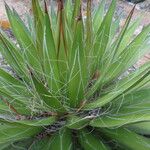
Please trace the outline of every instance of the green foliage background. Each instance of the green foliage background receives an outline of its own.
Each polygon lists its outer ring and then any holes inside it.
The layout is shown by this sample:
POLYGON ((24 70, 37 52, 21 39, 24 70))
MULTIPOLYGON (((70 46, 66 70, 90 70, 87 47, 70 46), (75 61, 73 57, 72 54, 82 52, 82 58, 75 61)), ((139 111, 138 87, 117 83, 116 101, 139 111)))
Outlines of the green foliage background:
POLYGON ((150 140, 148 137, 150 134, 150 62, 148 62, 133 72, 129 73, 126 77, 121 75, 137 62, 139 58, 149 52, 150 30, 150 25, 144 27, 141 33, 135 37, 134 33, 140 21, 130 23, 134 9, 133 7, 122 29, 119 28, 119 18, 114 18, 116 4, 116 0, 113 0, 106 14, 105 11, 105 0, 102 0, 98 8, 95 12, 91 12, 91 0, 87 0, 87 4, 86 17, 82 12, 80 0, 76 0, 74 4, 69 0, 64 5, 62 0, 57 0, 58 9, 56 12, 52 4, 49 10, 45 1, 44 11, 37 0, 32 0, 32 4, 33 16, 28 16, 28 26, 22 21, 16 11, 12 9, 6 4, 6 9, 13 33, 17 41, 17 45, 1 31, 0 34, 0 51, 7 62, 13 70, 13 75, 0 68, 0 93, 1 97, 0 104, 0 149, 5 150, 27 150, 70 150, 74 149, 95 150, 107 150, 111 149, 122 150, 128 149, 135 150, 150 150, 150 140))

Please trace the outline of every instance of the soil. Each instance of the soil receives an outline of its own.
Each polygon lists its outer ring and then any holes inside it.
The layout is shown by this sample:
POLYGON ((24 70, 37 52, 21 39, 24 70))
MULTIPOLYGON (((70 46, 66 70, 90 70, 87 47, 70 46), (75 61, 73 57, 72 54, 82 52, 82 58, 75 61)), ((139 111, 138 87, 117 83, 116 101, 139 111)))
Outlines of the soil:
MULTIPOLYGON (((31 0, 21 0, 23 1, 17 0, 5 0, 5 1, 9 6, 14 8, 20 15, 22 18, 25 14, 26 13, 28 12, 29 5, 29 1, 31 0)), ((5 12, 4 0, 0 0, 0 20, 7 20, 6 11, 5 12)))

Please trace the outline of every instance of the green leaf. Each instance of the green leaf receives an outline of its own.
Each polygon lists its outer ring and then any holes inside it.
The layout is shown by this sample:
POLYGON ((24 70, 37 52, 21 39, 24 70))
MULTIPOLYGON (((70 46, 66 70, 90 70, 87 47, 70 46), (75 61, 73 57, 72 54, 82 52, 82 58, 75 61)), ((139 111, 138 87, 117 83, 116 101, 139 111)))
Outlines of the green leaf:
MULTIPOLYGON (((116 38, 116 33, 118 33, 118 31, 120 28, 120 22, 121 16, 115 18, 114 16, 114 19, 113 19, 110 31, 110 35, 108 44, 107 48, 107 52, 105 53, 109 54, 105 56, 109 56, 111 58, 112 57, 111 53, 108 52, 113 52, 109 49, 111 49, 110 46, 111 48, 116 38)), ((109 57, 105 57, 106 59, 109 57)))
POLYGON ((32 96, 32 95, 29 90, 21 80, 18 80, 8 73, 2 69, 0 69, 0 90, 1 96, 7 97, 10 104, 14 106, 18 111, 19 112, 24 113, 22 114, 27 114, 29 113, 29 109, 25 106, 28 106, 29 103, 28 98, 29 100, 32 96), (16 99, 15 100, 15 101, 12 100, 16 99), (19 107, 21 108, 18 108, 19 107))
POLYGON ((138 59, 148 52, 148 48, 144 49, 141 50, 142 47, 141 47, 146 40, 147 37, 150 32, 150 26, 146 26, 148 27, 145 27, 141 33, 126 47, 114 62, 115 63, 112 63, 108 69, 108 72, 107 72, 109 76, 105 77, 103 82, 104 83, 108 82, 112 80, 118 76, 130 67, 135 63, 139 60, 138 59))
POLYGON ((72 28, 75 32, 76 21, 78 17, 79 13, 80 15, 81 7, 81 0, 76 0, 74 6, 74 8, 72 16, 72 22, 71 20, 72 24, 72 28))
POLYGON ((56 96, 52 95, 48 90, 43 84, 44 83, 40 82, 37 78, 36 80, 36 76, 35 78, 34 75, 31 75, 33 83, 34 83, 34 86, 37 92, 40 97, 45 103, 46 104, 54 111, 60 112, 64 112, 65 110, 62 105, 61 103, 62 102, 58 100, 56 96))
POLYGON ((107 148, 99 138, 91 134, 91 132, 87 130, 81 130, 79 133, 79 140, 81 145, 84 149, 85 150, 109 150, 109 148, 107 148))
POLYGON ((76 32, 74 38, 73 43, 69 57, 69 71, 70 69, 68 80, 68 90, 69 104, 73 107, 75 107, 79 105, 80 103, 84 98, 84 90, 87 83, 87 77, 86 79, 87 72, 86 67, 86 59, 84 53, 85 53, 84 50, 83 40, 84 42, 83 35, 83 25, 81 13, 78 17, 78 19, 76 22, 76 32))
POLYGON ((71 150, 73 149, 72 144, 71 131, 68 129, 61 129, 60 131, 51 137, 50 145, 49 149, 52 150, 71 150))
POLYGON ((112 108, 111 114, 104 115, 104 116, 93 119, 90 123, 91 126, 98 127, 111 127, 111 128, 115 127, 119 127, 121 126, 130 124, 143 121, 150 121, 150 109, 149 111, 150 103, 150 89, 144 89, 135 92, 131 92, 131 93, 125 96, 123 95, 122 97, 115 101, 115 103, 113 107, 112 108))
POLYGON ((103 132, 106 136, 110 138, 115 140, 121 144, 125 147, 130 150, 149 150, 150 148, 150 141, 149 139, 139 135, 133 132, 132 132, 129 130, 121 128, 117 128, 119 129, 110 130, 106 129, 99 129, 99 131, 103 132))
POLYGON ((103 20, 103 22, 101 24, 100 28, 98 30, 94 43, 94 47, 93 56, 97 57, 96 58, 94 62, 95 67, 98 67, 98 69, 102 67, 103 66, 99 64, 103 64, 103 58, 105 58, 106 51, 107 45, 109 41, 110 31, 114 13, 115 12, 116 4, 116 0, 113 0, 107 13, 103 20))
POLYGON ((31 145, 28 147, 28 150, 43 150, 41 149, 46 150, 50 150, 50 147, 51 139, 48 135, 47 137, 45 137, 39 140, 35 140, 31 143, 33 144, 29 144, 31 145))
MULTIPOLYGON (((104 85, 109 83, 110 82, 115 79, 124 72, 130 67, 136 63, 139 59, 141 57, 149 51, 149 45, 147 42, 150 40, 148 39, 147 38, 148 34, 150 31, 150 27, 148 26, 146 27, 145 27, 141 33, 127 46, 122 51, 119 56, 114 59, 114 62, 107 64, 105 59, 105 63, 101 63, 104 65, 104 68, 101 73, 101 75, 90 90, 90 91, 86 92, 88 93, 86 97, 89 98, 92 94, 96 92, 96 90, 100 88, 104 85), (106 67, 104 64, 106 63, 106 67)), ((110 61, 110 60, 111 59, 107 60, 110 61)), ((119 49, 118 51, 120 51, 119 49)))
POLYGON ((150 122, 141 122, 133 124, 127 126, 127 128, 139 134, 146 135, 150 135, 150 122))
POLYGON ((83 118, 71 115, 70 117, 69 115, 66 126, 71 129, 81 129, 88 125, 90 121, 91 118, 89 117, 83 117, 83 118))
POLYGON ((70 130, 66 129, 62 129, 57 133, 56 133, 51 137, 48 136, 42 139, 33 141, 32 145, 30 146, 29 150, 42 150, 40 149, 47 150, 72 150, 72 143, 71 134, 70 130))
POLYGON ((36 48, 27 28, 24 24, 23 22, 15 12, 11 11, 11 10, 8 5, 5 5, 8 17, 14 34, 20 46, 23 50, 23 54, 24 56, 27 60, 28 65, 30 65, 35 69, 33 70, 38 71, 42 72, 41 64, 40 63, 38 53, 36 48))
POLYGON ((141 111, 140 113, 140 110, 138 110, 139 112, 132 114, 131 115, 129 111, 127 114, 121 115, 117 114, 119 115, 109 115, 99 118, 93 120, 90 124, 91 126, 96 127, 110 127, 108 128, 118 127, 128 124, 134 123, 137 122, 146 121, 150 121, 150 117, 149 115, 150 111, 141 111), (143 114, 144 113, 146 114, 143 114))
POLYGON ((5 143, 4 144, 5 146, 4 147, 0 147, 0 150, 9 150, 7 149, 12 150, 17 150, 15 149, 20 150, 24 150, 29 148, 31 144, 32 145, 34 141, 34 139, 32 138, 28 138, 30 139, 27 139, 15 142, 5 143))
POLYGON ((48 13, 47 6, 44 7, 46 7, 45 10, 45 45, 46 45, 43 51, 45 52, 43 52, 44 54, 44 58, 43 62, 44 66, 44 71, 47 81, 49 87, 53 93, 58 92, 59 89, 60 91, 60 86, 59 71, 57 63, 57 57, 55 44, 52 30, 51 25, 51 21, 48 13), (49 42, 50 41, 52 42, 49 42))
POLYGON ((96 10, 94 15, 93 18, 93 28, 95 33, 97 33, 97 32, 100 27, 104 17, 105 9, 104 11, 105 5, 105 0, 102 0, 99 5, 97 10, 96 10))
POLYGON ((54 33, 55 31, 55 41, 57 56, 57 62, 59 70, 60 79, 61 83, 67 82, 66 81, 67 77, 68 61, 68 42, 66 36, 66 18, 65 14, 64 5, 63 1, 58 1, 58 7, 57 16, 57 20, 55 29, 54 33))
POLYGON ((4 143, 0 144, 0 150, 7 150, 9 145, 12 143, 10 142, 6 142, 8 143, 4 143))
POLYGON ((34 21, 31 15, 30 14, 26 14, 27 26, 31 36, 35 41, 36 38, 35 37, 36 35, 35 34, 34 21))
POLYGON ((87 14, 86 18, 87 16, 86 21, 86 41, 87 45, 86 45, 88 49, 88 52, 87 50, 86 55, 89 55, 89 52, 92 46, 92 39, 93 37, 92 32, 93 34, 92 29, 93 31, 92 22, 92 14, 91 10, 92 6, 92 0, 87 0, 87 14))
MULTIPOLYGON (((22 87, 23 86, 24 87, 23 81, 22 83, 21 80, 18 80, 15 78, 13 76, 2 69, 0 67, 0 76, 1 80, 4 80, 9 83, 13 85, 19 86, 22 87)), ((18 90, 19 90, 19 89, 18 88, 18 90)))
POLYGON ((44 30, 44 15, 42 10, 41 9, 39 2, 39 0, 32 0, 32 9, 34 17, 35 35, 36 33, 36 46, 38 51, 38 55, 40 58, 41 61, 43 58, 43 50, 42 52, 43 48, 43 44, 44 30))
POLYGON ((126 31, 124 35, 122 40, 118 49, 118 54, 120 54, 132 40, 133 38, 133 36, 140 23, 140 19, 139 17, 136 21, 132 22, 130 22, 131 26, 130 24, 126 31))
POLYGON ((1 120, 0 127, 0 143, 3 143, 11 141, 23 140, 23 139, 32 137, 39 133, 40 131, 41 133, 42 127, 34 127, 23 125, 21 125, 17 123, 11 123, 4 121, 1 120))
MULTIPOLYGON (((46 126, 48 126, 52 124, 56 121, 56 118, 54 117, 48 117, 46 118, 34 120, 21 120, 17 121, 13 120, 12 121, 17 123, 20 124, 31 126, 35 127, 33 126, 37 127, 46 126)), ((11 120, 10 121, 11 123, 11 120)))
POLYGON ((11 67, 12 65, 12 67, 17 73, 20 77, 26 79, 24 80, 28 80, 28 73, 25 60, 24 59, 22 54, 21 53, 21 52, 18 47, 7 38, 4 34, 0 33, 0 40, 2 44, 0 44, 1 49, 0 50, 5 58, 8 64, 10 64, 11 67))
POLYGON ((3 102, 2 101, 0 98, 0 113, 3 114, 5 113, 6 114, 10 112, 12 111, 10 109, 9 111, 9 106, 8 106, 3 102))
POLYGON ((27 115, 31 115, 31 110, 26 106, 28 106, 27 103, 28 105, 27 101, 25 102, 24 103, 24 98, 20 99, 22 98, 19 99, 19 96, 17 100, 16 98, 13 98, 16 96, 12 95, 11 94, 13 93, 8 93, 8 91, 4 91, 4 89, 1 90, 0 88, 0 91, 1 95, 5 97, 4 101, 3 102, 1 98, 0 101, 1 101, 0 104, 0 112, 3 114, 11 114, 9 113, 16 115, 16 114, 27 115), (15 101, 13 100, 15 99, 15 101))
POLYGON ((73 9, 72 2, 71 0, 67 0, 66 3, 65 8, 65 12, 66 16, 69 26, 71 26, 72 16, 73 15, 72 12, 73 9))
MULTIPOLYGON (((98 82, 96 83, 97 85, 101 83, 99 82, 104 82, 102 81, 107 79, 107 75, 110 76, 108 75, 110 74, 106 73, 110 71, 106 69, 110 69, 109 68, 115 59, 118 59, 118 55, 122 52, 119 49, 120 46, 128 29, 128 27, 130 23, 135 7, 133 7, 133 8, 128 16, 122 29, 121 30, 121 31, 113 43, 111 43, 112 41, 112 39, 110 39, 110 40, 110 46, 108 46, 107 56, 103 63, 103 67, 101 69, 101 73, 102 71, 101 76, 99 80, 98 79, 99 83, 98 82)), ((110 34, 112 35, 113 36, 109 38, 111 38, 115 38, 114 37, 117 32, 117 29, 119 29, 119 23, 117 21, 119 20, 116 20, 112 25, 111 29, 112 31, 114 26, 116 29, 115 28, 115 33, 110 34), (115 26, 116 24, 116 28, 115 26)))
POLYGON ((49 10, 50 14, 51 15, 49 15, 51 19, 51 24, 52 22, 51 27, 52 25, 53 34, 56 30, 57 18, 57 12, 55 10, 56 7, 53 6, 56 6, 57 1, 51 1, 51 4, 49 6, 50 12, 49 10))
POLYGON ((114 57, 112 58, 116 57, 116 54, 118 57, 118 50, 122 41, 127 30, 130 22, 133 14, 134 12, 135 6, 134 6, 127 18, 125 23, 121 31, 121 32, 114 43, 114 48, 113 46, 114 50, 113 48, 114 55, 113 53, 114 57))
POLYGON ((119 80, 119 81, 116 85, 116 86, 112 91, 101 97, 96 100, 95 101, 85 105, 85 109, 90 109, 97 108, 103 106, 112 101, 119 96, 130 90, 131 92, 134 87, 135 86, 139 84, 142 80, 148 76, 149 76, 150 72, 150 64, 149 62, 143 66, 133 73, 129 75, 125 78, 121 80, 119 80))

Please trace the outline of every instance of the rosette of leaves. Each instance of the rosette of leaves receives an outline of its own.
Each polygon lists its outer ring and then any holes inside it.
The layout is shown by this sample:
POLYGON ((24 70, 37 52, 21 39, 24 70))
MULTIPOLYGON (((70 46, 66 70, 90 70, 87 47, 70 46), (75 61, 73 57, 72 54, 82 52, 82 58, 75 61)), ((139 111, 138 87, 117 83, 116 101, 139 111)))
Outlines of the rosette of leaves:
POLYGON ((33 16, 28 17, 28 24, 22 21, 16 11, 12 9, 6 4, 6 9, 13 33, 16 39, 16 44, 2 32, 0 34, 0 50, 3 56, 11 68, 12 73, 8 73, 5 69, 0 68, 0 145, 0 149, 7 150, 21 150, 25 149, 32 150, 70 150, 74 149, 95 150, 123 149, 140 150, 150 150, 150 139, 148 138, 150 134, 150 62, 148 62, 134 71, 124 75, 123 74, 136 63, 139 59, 149 51, 149 40, 150 26, 146 26, 136 37, 134 35, 135 30, 138 26, 139 21, 130 23, 134 8, 131 11, 122 29, 119 28, 119 19, 114 17, 116 5, 116 0, 113 0, 107 12, 105 12, 105 0, 103 0, 94 12, 91 10, 91 0, 87 0, 86 16, 83 14, 80 0, 73 1, 69 0, 64 3, 60 0, 56 2, 58 8, 56 12, 54 5, 50 4, 50 10, 46 2, 44 6, 39 4, 38 0, 32 0, 32 6, 33 16))

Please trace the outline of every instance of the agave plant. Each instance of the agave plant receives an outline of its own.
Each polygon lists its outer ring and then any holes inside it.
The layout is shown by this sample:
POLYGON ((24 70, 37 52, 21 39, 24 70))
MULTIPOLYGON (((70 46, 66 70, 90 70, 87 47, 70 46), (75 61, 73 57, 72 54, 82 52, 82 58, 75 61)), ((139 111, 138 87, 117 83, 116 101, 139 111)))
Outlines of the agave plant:
POLYGON ((105 14, 105 0, 101 1, 99 7, 93 12, 91 8, 91 0, 87 0, 87 6, 85 15, 83 15, 81 4, 81 0, 72 1, 68 0, 64 3, 63 0, 56 1, 58 8, 56 12, 54 5, 48 6, 46 2, 44 6, 36 0, 32 0, 32 6, 33 16, 28 17, 28 24, 22 21, 16 11, 12 9, 6 4, 6 9, 13 33, 16 39, 16 43, 10 39, 1 31, 0 34, 0 50, 7 63, 11 68, 11 73, 1 68, 0 71, 0 149, 7 150, 9 149, 14 150, 73 150, 81 149, 88 150, 108 150, 112 149, 121 150, 150 150, 150 140, 148 137, 150 134, 150 62, 148 62, 134 71, 123 74, 137 62, 139 58, 148 53, 150 46, 149 41, 150 26, 144 27, 141 33, 134 37, 134 33, 139 21, 131 22, 134 7, 131 11, 122 29, 119 28, 119 19, 114 17, 116 5, 116 0, 112 0, 109 8, 105 14))

